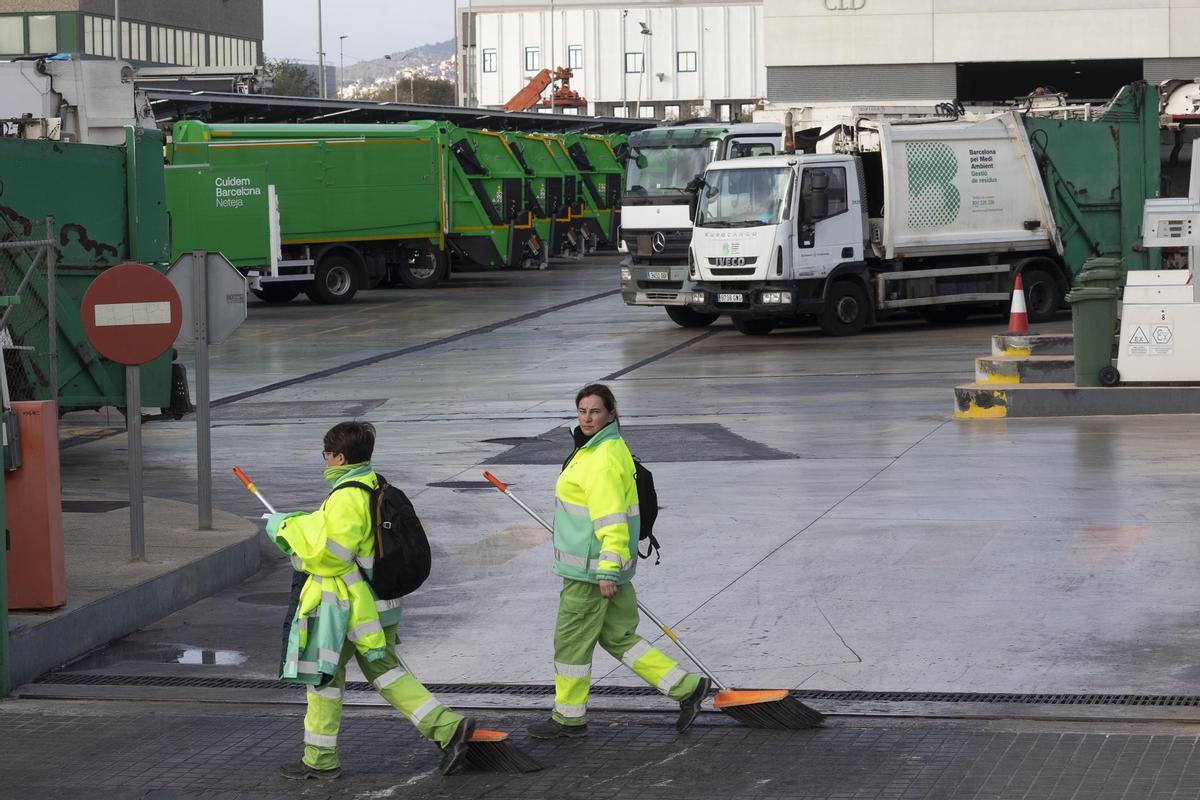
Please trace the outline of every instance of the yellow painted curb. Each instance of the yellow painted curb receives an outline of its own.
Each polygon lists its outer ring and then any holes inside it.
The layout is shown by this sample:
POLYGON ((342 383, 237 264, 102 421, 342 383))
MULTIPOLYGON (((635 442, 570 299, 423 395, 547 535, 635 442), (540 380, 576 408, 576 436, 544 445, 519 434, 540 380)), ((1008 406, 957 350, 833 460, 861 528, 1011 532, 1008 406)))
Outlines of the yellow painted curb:
POLYGON ((1007 417, 1007 394, 1003 392, 990 392, 994 399, 993 403, 987 407, 979 406, 975 396, 970 396, 968 408, 963 409, 956 404, 954 416, 958 419, 995 419, 1007 417))

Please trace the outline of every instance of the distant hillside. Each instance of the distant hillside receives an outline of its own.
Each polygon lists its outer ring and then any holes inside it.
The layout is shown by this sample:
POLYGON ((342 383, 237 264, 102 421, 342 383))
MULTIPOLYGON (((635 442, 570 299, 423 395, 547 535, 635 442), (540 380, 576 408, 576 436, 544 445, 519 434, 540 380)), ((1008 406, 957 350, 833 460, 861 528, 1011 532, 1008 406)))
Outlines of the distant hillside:
POLYGON ((399 50, 391 53, 391 61, 382 57, 345 66, 344 84, 358 84, 370 85, 381 79, 391 80, 397 71, 414 70, 418 77, 438 78, 453 81, 455 77, 453 58, 455 54, 455 46, 454 39, 428 44, 406 50, 399 50))

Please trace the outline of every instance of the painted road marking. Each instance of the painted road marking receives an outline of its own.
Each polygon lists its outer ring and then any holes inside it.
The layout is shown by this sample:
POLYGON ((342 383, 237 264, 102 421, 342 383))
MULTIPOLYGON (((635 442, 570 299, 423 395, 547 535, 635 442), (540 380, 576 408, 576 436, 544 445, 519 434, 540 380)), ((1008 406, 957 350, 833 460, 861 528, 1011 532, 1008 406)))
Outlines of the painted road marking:
POLYGON ((171 324, 171 305, 169 301, 159 302, 139 302, 131 303, 99 304, 95 305, 95 323, 96 327, 171 324))

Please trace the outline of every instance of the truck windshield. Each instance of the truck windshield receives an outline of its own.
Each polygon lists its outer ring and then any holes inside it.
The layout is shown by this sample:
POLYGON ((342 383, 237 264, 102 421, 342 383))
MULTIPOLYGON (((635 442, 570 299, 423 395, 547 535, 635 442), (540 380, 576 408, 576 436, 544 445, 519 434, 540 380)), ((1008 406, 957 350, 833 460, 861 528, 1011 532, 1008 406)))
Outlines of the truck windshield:
POLYGON ((641 146, 632 150, 627 165, 625 202, 632 204, 646 204, 661 202, 686 204, 688 199, 686 187, 694 179, 703 174, 708 163, 714 158, 718 143, 716 139, 692 144, 655 147, 641 146))
POLYGON ((698 210, 695 225, 705 227, 745 227, 778 224, 788 216, 794 172, 788 167, 773 168, 711 170, 706 177, 707 185, 701 188, 698 210))

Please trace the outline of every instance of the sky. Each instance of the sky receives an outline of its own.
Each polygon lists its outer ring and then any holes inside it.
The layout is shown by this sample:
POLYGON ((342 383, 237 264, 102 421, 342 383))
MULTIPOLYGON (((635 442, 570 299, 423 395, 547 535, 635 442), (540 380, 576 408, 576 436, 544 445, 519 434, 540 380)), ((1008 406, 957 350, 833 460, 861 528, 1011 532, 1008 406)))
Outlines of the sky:
MULTIPOLYGON (((339 36, 348 35, 344 43, 345 63, 349 65, 364 60, 380 58, 385 54, 452 38, 454 34, 453 0, 322 0, 324 46, 327 65, 336 65, 339 57, 339 36)), ((284 58, 313 63, 317 62, 317 0, 264 0, 264 38, 263 51, 266 57, 274 59, 284 58)))

